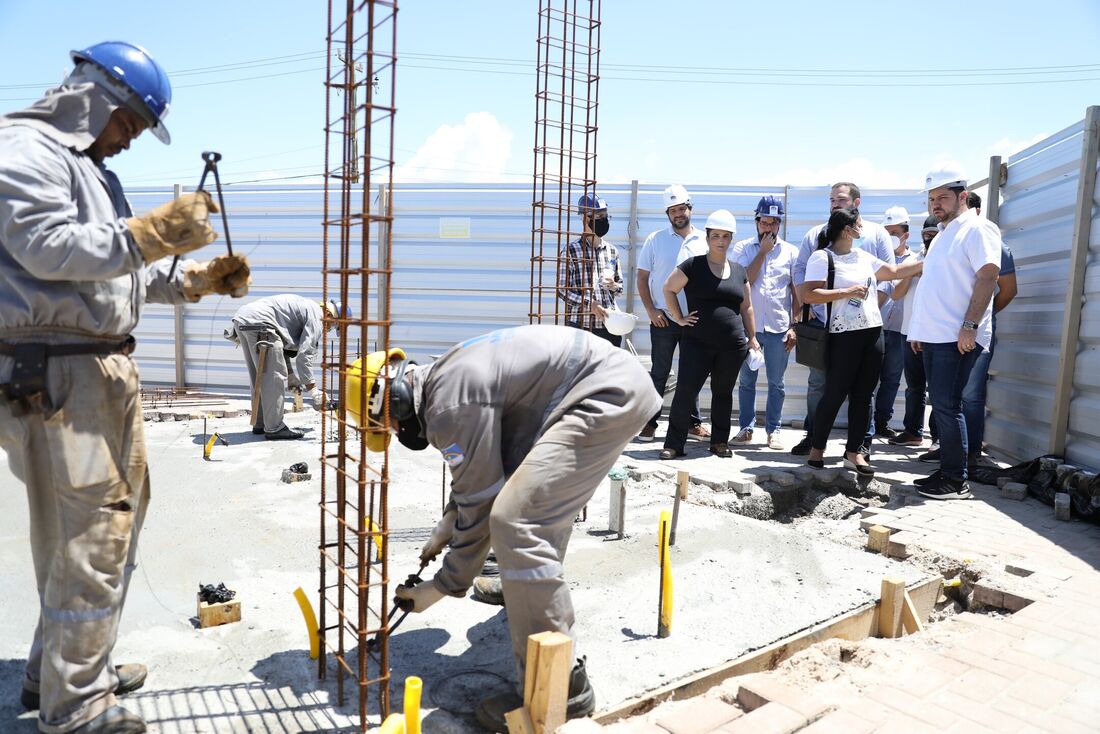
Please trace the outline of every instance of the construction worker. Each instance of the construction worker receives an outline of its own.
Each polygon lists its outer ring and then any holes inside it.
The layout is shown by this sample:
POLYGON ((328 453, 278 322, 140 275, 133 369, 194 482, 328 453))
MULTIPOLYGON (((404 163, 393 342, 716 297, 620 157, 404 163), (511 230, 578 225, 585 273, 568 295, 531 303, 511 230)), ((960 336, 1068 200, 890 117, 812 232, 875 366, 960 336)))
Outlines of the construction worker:
MULTIPOLYGON (((638 292, 650 320, 651 366, 651 379, 656 390, 663 395, 667 386, 674 355, 684 333, 684 328, 672 320, 664 299, 663 286, 676 267, 687 258, 704 254, 708 251, 705 232, 691 225, 692 202, 689 193, 682 185, 675 184, 666 188, 663 193, 664 210, 671 227, 652 232, 646 239, 639 257, 637 277, 638 292)), ((697 400, 691 415, 689 435, 700 440, 710 438, 710 431, 703 424, 697 400)), ((650 441, 655 437, 660 413, 659 409, 638 435, 639 440, 650 441)), ((680 296, 680 312, 687 313, 687 297, 680 296)))
POLYGON ((39 711, 38 726, 42 732, 145 732, 144 720, 116 704, 116 695, 141 687, 147 674, 143 665, 113 665, 112 652, 150 492, 137 366, 129 356, 134 347, 133 332, 145 302, 180 303, 214 293, 242 296, 248 291, 249 271, 244 256, 221 256, 204 264, 185 259, 169 278, 172 260, 213 242, 209 213, 219 211, 206 192, 188 193, 141 216, 133 216, 118 179, 103 163, 125 149, 147 128, 163 143, 171 141, 164 122, 172 95, 168 76, 144 49, 125 42, 106 42, 71 53, 75 66, 63 82, 27 109, 0 116, 0 366, 0 440, 13 472, 27 487, 32 552, 41 609, 22 684, 21 704, 39 711))
MULTIPOLYGON (((435 577, 410 588, 398 588, 397 597, 413 601, 413 611, 423 612, 445 596, 462 597, 480 572, 491 543, 498 559, 519 683, 524 684, 527 636, 544 631, 558 631, 574 637, 574 613, 564 575, 564 558, 573 523, 630 440, 661 405, 648 374, 634 356, 585 331, 560 326, 532 325, 496 331, 458 344, 431 365, 411 367, 401 350, 390 350, 389 370, 383 370, 386 354, 379 352, 368 356, 366 386, 372 421, 381 421, 386 401, 381 399, 388 382, 390 424, 404 446, 419 450, 431 445, 440 450, 452 474, 451 497, 443 517, 420 556, 428 561, 450 546, 435 577)), ((567 716, 573 718, 590 714, 596 705, 583 660, 579 658, 571 674, 567 716)), ((506 732, 504 714, 522 705, 522 696, 512 693, 486 698, 477 709, 478 722, 492 731, 506 732)), ((361 400, 357 380, 349 380, 349 411, 361 400)), ((381 451, 389 434, 368 435, 367 447, 381 451)))
POLYGON ((611 225, 606 201, 595 194, 584 194, 578 200, 578 210, 581 216, 583 236, 569 243, 560 269, 559 297, 566 302, 565 325, 586 329, 617 346, 621 346, 622 336, 609 331, 604 323, 610 311, 616 310, 616 297, 624 290, 618 251, 614 244, 604 239, 611 225))
POLYGON ((253 396, 253 433, 269 440, 294 440, 302 438, 304 434, 287 426, 283 421, 287 387, 303 391, 316 411, 324 409, 325 397, 314 377, 313 367, 325 327, 321 318, 327 310, 331 325, 342 315, 346 318, 348 314, 334 300, 324 304, 293 294, 284 294, 256 300, 240 308, 233 317, 231 326, 224 335, 241 346, 248 372, 253 396))

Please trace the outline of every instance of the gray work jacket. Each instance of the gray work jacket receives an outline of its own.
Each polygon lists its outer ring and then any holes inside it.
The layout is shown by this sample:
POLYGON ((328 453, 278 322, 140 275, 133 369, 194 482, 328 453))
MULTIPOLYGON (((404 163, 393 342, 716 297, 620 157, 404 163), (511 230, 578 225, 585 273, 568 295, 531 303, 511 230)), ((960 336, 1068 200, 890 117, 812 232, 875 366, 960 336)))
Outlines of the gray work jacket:
POLYGON ((322 310, 318 302, 293 294, 282 294, 252 301, 239 309, 232 319, 234 324, 258 326, 263 325, 270 327, 277 333, 285 349, 298 352, 294 362, 295 374, 300 385, 305 386, 316 382, 313 367, 323 333, 322 310))

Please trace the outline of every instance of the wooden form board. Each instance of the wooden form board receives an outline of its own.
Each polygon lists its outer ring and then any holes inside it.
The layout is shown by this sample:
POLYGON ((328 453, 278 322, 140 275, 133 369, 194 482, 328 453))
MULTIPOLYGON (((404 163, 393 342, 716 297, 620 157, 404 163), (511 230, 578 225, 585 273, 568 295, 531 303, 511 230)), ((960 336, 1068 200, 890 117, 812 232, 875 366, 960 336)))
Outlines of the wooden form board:
MULTIPOLYGON (((735 676, 774 669, 780 663, 797 653, 817 643, 830 639, 857 641, 876 636, 879 628, 878 602, 871 602, 843 615, 711 669, 669 684, 595 714, 593 718, 598 724, 605 725, 626 717, 643 714, 665 701, 685 699, 701 694, 725 680, 735 676)), ((907 589, 918 619, 927 619, 934 606, 943 582, 942 577, 935 577, 915 584, 907 589)))
POLYGON ((569 683, 573 666, 572 641, 570 637, 560 632, 542 632, 528 636, 524 688, 524 706, 506 713, 505 717, 510 734, 549 734, 565 723, 569 683))

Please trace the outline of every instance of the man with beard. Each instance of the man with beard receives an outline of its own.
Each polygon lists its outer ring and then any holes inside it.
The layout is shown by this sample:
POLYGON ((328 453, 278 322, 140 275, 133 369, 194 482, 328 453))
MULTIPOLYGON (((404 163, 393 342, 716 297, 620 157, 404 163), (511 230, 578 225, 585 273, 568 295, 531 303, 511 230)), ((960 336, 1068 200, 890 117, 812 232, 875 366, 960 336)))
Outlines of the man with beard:
MULTIPOLYGON (((763 351, 768 387, 765 420, 768 448, 775 450, 784 450, 778 434, 785 395, 784 375, 789 363, 789 353, 795 346, 795 334, 792 322, 801 306, 792 281, 794 263, 798 256, 798 247, 777 237, 784 213, 784 203, 770 194, 760 199, 755 210, 756 236, 734 244, 732 259, 744 266, 751 285, 751 296, 756 326, 756 337, 763 351)), ((747 359, 741 368, 739 379, 739 431, 733 440, 734 444, 747 444, 752 441, 756 416, 756 385, 759 370, 752 370, 747 359)))
MULTIPOLYGON (((684 186, 672 185, 664 190, 665 211, 671 226, 651 233, 644 243, 638 263, 637 284, 639 294, 650 320, 651 360, 651 377, 658 394, 664 395, 674 356, 683 334, 683 328, 671 319, 664 302, 663 287, 669 275, 684 259, 707 253, 706 234, 691 225, 692 202, 684 186)), ((711 433, 702 423, 697 399, 691 417, 690 436, 700 439, 709 438, 711 433)), ((660 413, 660 408, 638 435, 641 440, 651 440, 655 435, 660 413)), ((686 297, 680 293, 681 312, 687 313, 686 297)))
MULTIPOLYGON (((806 436, 790 450, 793 455, 808 455, 811 448, 812 440, 811 432, 816 408, 825 390, 825 371, 810 368, 807 387, 807 413, 805 421, 806 436)), ((879 224, 863 219, 861 236, 853 242, 853 247, 863 249, 887 264, 895 264, 895 258, 889 236, 884 228, 879 224)), ((827 226, 825 222, 810 229, 802 241, 793 270, 793 277, 796 288, 801 288, 805 280, 806 265, 811 255, 816 251, 820 232, 827 226)), ((830 200, 830 211, 847 208, 859 208, 861 201, 859 187, 850 182, 837 182, 831 187, 830 200)), ((818 304, 812 308, 810 317, 825 322, 825 306, 818 304)), ((869 456, 871 437, 868 431, 861 452, 869 456)), ((885 288, 884 281, 879 283, 879 289, 885 288)))
POLYGON ((967 427, 962 408, 962 394, 978 356, 991 347, 993 298, 1001 263, 1001 236, 997 226, 978 216, 967 207, 966 178, 956 167, 948 166, 931 171, 926 178, 929 206, 941 229, 924 261, 923 286, 917 288, 908 338, 916 350, 922 351, 933 415, 940 438, 940 469, 925 479, 917 480, 920 494, 933 499, 966 499, 970 497, 967 470, 968 445, 967 427))

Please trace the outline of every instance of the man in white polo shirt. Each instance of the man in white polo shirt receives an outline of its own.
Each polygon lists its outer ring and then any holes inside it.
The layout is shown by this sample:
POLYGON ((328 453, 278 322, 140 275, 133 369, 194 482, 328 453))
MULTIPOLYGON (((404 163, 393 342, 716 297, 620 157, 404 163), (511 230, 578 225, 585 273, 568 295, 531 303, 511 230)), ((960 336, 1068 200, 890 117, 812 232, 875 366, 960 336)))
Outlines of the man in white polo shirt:
POLYGON ((931 213, 939 222, 940 230, 925 258, 922 279, 917 285, 908 337, 914 348, 922 351, 933 416, 940 438, 940 470, 916 482, 922 495, 936 499, 967 499, 970 495, 967 474, 968 439, 961 401, 962 394, 978 356, 990 347, 992 334, 992 299, 1001 263, 1001 236, 997 226, 978 216, 967 207, 966 178, 957 167, 947 166, 929 172, 925 184, 931 213))
MULTIPOLYGON (((665 211, 671 227, 653 232, 646 239, 638 261, 637 284, 638 292, 650 320, 651 357, 652 361, 651 378, 659 395, 664 395, 675 352, 683 332, 683 327, 673 321, 665 309, 663 286, 673 269, 688 257, 704 254, 708 251, 705 232, 691 225, 692 204, 689 194, 682 185, 671 185, 663 192, 665 211)), ((703 426, 697 398, 688 435, 698 438, 709 438, 710 432, 703 426)), ((638 437, 649 441, 654 437, 660 415, 660 410, 642 430, 638 437)), ((687 313, 686 299, 681 292, 681 313, 687 313)))

